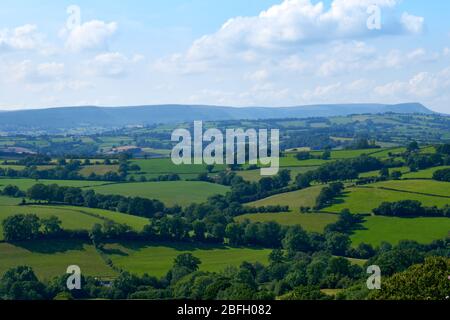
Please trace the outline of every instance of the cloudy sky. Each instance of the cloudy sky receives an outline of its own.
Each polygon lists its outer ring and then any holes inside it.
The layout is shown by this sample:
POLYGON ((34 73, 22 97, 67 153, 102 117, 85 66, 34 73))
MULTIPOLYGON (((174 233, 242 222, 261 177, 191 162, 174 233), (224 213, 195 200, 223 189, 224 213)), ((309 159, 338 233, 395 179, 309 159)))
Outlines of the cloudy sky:
POLYGON ((148 0, 85 0, 65 1, 41 0, 37 6, 32 0, 2 0, 0 7, 0 110, 57 106, 94 105, 112 106, 173 103, 242 106, 285 106, 324 103, 377 102, 382 103, 421 102, 436 111, 450 113, 450 1, 396 0, 171 0, 164 1, 148 0))

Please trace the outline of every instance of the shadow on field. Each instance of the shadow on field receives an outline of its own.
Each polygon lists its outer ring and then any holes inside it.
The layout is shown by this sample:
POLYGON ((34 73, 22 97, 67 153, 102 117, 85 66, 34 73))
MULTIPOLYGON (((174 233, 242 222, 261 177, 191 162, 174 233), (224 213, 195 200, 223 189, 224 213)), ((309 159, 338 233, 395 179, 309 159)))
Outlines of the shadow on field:
POLYGON ((66 240, 62 241, 58 240, 56 241, 40 241, 26 242, 14 243, 14 245, 18 247, 29 251, 33 253, 49 254, 64 253, 71 251, 84 251, 84 244, 88 244, 81 241, 71 240, 66 240))

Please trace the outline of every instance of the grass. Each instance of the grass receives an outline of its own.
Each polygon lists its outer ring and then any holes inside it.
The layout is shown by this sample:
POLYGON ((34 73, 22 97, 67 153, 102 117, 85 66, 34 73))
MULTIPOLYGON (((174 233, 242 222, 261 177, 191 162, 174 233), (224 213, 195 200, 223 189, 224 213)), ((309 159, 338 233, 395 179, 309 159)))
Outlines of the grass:
POLYGON ((18 187, 25 192, 27 190, 36 184, 44 184, 46 185, 57 184, 61 186, 74 187, 79 187, 79 188, 102 185, 106 182, 93 181, 73 180, 46 180, 24 179, 6 179, 0 178, 0 189, 8 185, 14 185, 18 187))
POLYGON ((2 275, 11 268, 24 265, 32 267, 37 276, 42 280, 49 280, 56 276, 61 276, 65 274, 68 267, 72 265, 76 265, 80 267, 83 275, 94 276, 101 278, 108 279, 114 278, 116 274, 103 260, 92 245, 85 244, 79 241, 58 241, 39 241, 31 243, 17 244, 12 244, 0 243, 0 255, 1 259, 0 268, 0 275, 2 275))
MULTIPOLYGON (((207 172, 206 165, 180 165, 178 166, 172 163, 172 160, 169 158, 165 158, 161 159, 135 160, 131 160, 131 164, 137 164, 141 169, 140 174, 146 175, 150 175, 179 174, 198 174, 207 172)), ((221 171, 225 170, 225 165, 215 165, 215 171, 221 171)))
POLYGON ((449 199, 438 197, 402 192, 379 189, 374 187, 370 188, 358 187, 353 188, 348 188, 344 194, 344 195, 336 199, 336 204, 335 204, 322 210, 326 212, 338 213, 345 209, 349 209, 353 213, 372 213, 372 210, 378 207, 382 202, 396 202, 402 200, 416 200, 421 202, 425 206, 435 206, 442 207, 450 203, 450 197, 449 199))
POLYGON ((222 246, 186 244, 158 244, 138 243, 134 242, 132 243, 110 244, 105 247, 107 253, 114 265, 135 274, 141 275, 147 273, 150 275, 159 277, 164 276, 173 265, 173 261, 179 255, 185 253, 191 253, 203 262, 200 266, 200 270, 205 271, 216 272, 224 270, 226 266, 239 266, 243 261, 267 263, 269 254, 272 250, 253 248, 234 248, 222 246))
POLYGON ((289 206, 291 210, 298 211, 300 207, 313 207, 320 192, 323 186, 314 186, 309 188, 292 192, 277 195, 254 202, 247 204, 248 206, 259 207, 274 205, 289 206))
POLYGON ((300 225, 306 230, 311 232, 315 232, 322 233, 327 225, 334 223, 338 220, 338 215, 322 213, 304 214, 291 212, 289 213, 274 213, 252 214, 248 214, 240 216, 235 218, 236 221, 240 221, 249 220, 252 222, 270 222, 272 221, 285 226, 300 225))
POLYGON ((430 180, 392 180, 390 181, 380 182, 373 185, 373 186, 378 188, 382 187, 411 192, 423 193, 441 196, 449 197, 448 201, 450 204, 450 183, 446 182, 442 182, 430 180))
POLYGON ((98 193, 103 194, 107 194, 120 195, 130 197, 140 197, 160 200, 168 206, 173 206, 177 204, 181 206, 186 206, 193 203, 201 203, 206 201, 209 196, 220 194, 225 194, 230 188, 221 185, 203 182, 193 181, 176 181, 174 182, 159 182, 125 183, 113 184, 93 187, 92 189, 98 193))
MULTIPOLYGON (((63 229, 70 230, 90 230, 94 224, 98 223, 102 224, 103 222, 101 219, 83 214, 82 213, 63 208, 46 207, 36 206, 0 206, 0 223, 8 217, 17 214, 34 214, 41 218, 47 218, 51 216, 57 216, 61 220, 63 229)), ((0 240, 3 239, 3 233, 0 229, 0 240)))
POLYGON ((357 230, 351 238, 353 245, 356 246, 362 242, 378 246, 382 241, 395 244, 402 240, 414 240, 420 243, 426 244, 438 239, 442 239, 449 235, 450 227, 450 219, 446 218, 405 218, 385 217, 373 216, 366 218, 366 221, 363 225, 366 230, 357 230))
POLYGON ((100 165, 96 165, 84 166, 79 172, 82 176, 87 177, 93 173, 94 173, 98 175, 103 175, 110 172, 115 172, 117 173, 119 169, 119 165, 104 165, 98 164, 100 165))
POLYGON ((445 169, 449 169, 450 167, 450 166, 438 166, 440 167, 435 167, 415 172, 411 172, 404 175, 403 178, 412 179, 432 179, 434 173, 439 170, 445 169))
MULTIPOLYGON (((361 178, 365 178, 378 177, 380 176, 380 170, 376 170, 376 171, 367 172, 359 174, 360 179, 361 178)), ((405 177, 405 174, 409 173, 409 168, 407 167, 401 167, 397 168, 390 168, 389 171, 390 174, 395 171, 400 171, 403 175, 404 173, 403 177, 405 177)))

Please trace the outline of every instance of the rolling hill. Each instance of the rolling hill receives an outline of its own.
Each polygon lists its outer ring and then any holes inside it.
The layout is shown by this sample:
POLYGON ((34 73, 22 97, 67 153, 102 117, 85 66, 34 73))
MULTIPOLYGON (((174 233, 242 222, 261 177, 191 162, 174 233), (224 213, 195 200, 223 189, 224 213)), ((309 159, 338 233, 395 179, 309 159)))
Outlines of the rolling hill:
POLYGON ((396 113, 413 113, 430 114, 434 112, 419 103, 407 103, 394 105, 378 104, 354 104, 316 105, 278 108, 262 107, 247 107, 243 108, 193 105, 165 105, 122 107, 70 107, 30 110, 10 111, 0 112, 0 131, 11 133, 29 132, 35 130, 51 133, 80 128, 85 128, 92 131, 140 125, 148 125, 160 123, 171 123, 188 122, 196 120, 210 121, 227 120, 252 120, 282 118, 297 118, 343 116, 353 114, 374 114, 391 112, 396 113))

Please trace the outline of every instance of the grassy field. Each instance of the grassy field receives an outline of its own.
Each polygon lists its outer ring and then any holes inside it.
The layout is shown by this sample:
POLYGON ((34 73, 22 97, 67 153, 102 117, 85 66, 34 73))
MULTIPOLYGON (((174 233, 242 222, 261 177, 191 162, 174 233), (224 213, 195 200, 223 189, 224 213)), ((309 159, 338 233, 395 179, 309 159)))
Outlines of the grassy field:
MULTIPOLYGON (((20 214, 34 214, 41 218, 47 218, 51 216, 57 216, 61 220, 63 228, 67 230, 76 230, 80 229, 85 230, 90 230, 95 223, 102 224, 104 220, 65 208, 46 207, 36 206, 0 206, 0 223, 9 216, 20 214)), ((3 240, 3 232, 1 227, 0 230, 0 240, 3 240)))
POLYGON ((450 197, 449 199, 438 197, 394 191, 375 188, 368 188, 359 187, 355 188, 348 188, 342 197, 337 198, 336 203, 332 206, 322 210, 326 212, 338 213, 345 209, 350 209, 352 213, 371 213, 373 209, 377 208, 382 202, 394 202, 402 200, 414 200, 421 201, 424 206, 435 206, 442 207, 450 203, 450 197))
POLYGON ((24 265, 31 266, 37 275, 42 280, 49 280, 56 276, 66 274, 67 267, 73 265, 79 266, 84 275, 100 277, 106 279, 111 279, 117 275, 102 259, 93 246, 77 241, 40 241, 31 243, 12 245, 13 244, 0 243, 0 255, 1 259, 0 268, 0 276, 10 268, 24 265))
POLYGON ((79 172, 82 176, 87 177, 93 173, 97 175, 103 175, 110 172, 115 172, 117 173, 119 169, 119 165, 104 165, 98 164, 100 165, 96 165, 84 166, 79 172))
POLYGON ((272 250, 253 248, 233 248, 222 246, 199 245, 183 244, 154 244, 134 243, 110 244, 105 246, 106 252, 114 265, 135 274, 141 275, 145 273, 155 276, 164 276, 171 267, 176 256, 185 253, 191 253, 203 262, 200 266, 200 270, 207 271, 222 271, 227 265, 238 266, 245 261, 267 263, 269 254, 272 250))
POLYGON ((81 188, 85 187, 96 186, 105 184, 105 182, 95 181, 71 180, 46 180, 24 179, 6 179, 0 178, 0 189, 8 185, 14 185, 18 187, 25 192, 27 190, 36 184, 44 184, 46 185, 57 184, 61 186, 73 187, 77 187, 81 188))
POLYGON ((248 214, 240 216, 235 218, 236 221, 240 221, 249 220, 252 222, 269 222, 273 221, 285 226, 300 225, 307 231, 316 232, 322 233, 327 225, 331 224, 337 221, 338 216, 333 214, 318 213, 310 214, 304 214, 293 212, 288 213, 274 213, 252 214, 248 214))
POLYGON ((391 181, 380 182, 372 185, 371 186, 379 188, 387 188, 406 191, 411 192, 424 193, 429 194, 449 197, 448 201, 450 204, 450 183, 446 182, 442 182, 430 180, 393 180, 391 181))
POLYGON ((140 197, 152 199, 157 199, 169 206, 177 205, 185 206, 194 203, 200 203, 206 201, 209 196, 220 194, 225 194, 230 188, 221 185, 203 182, 193 181, 177 181, 175 182, 153 182, 112 184, 110 185, 99 186, 91 188, 98 193, 103 194, 111 194, 135 197, 140 197))
MULTIPOLYGON (((376 171, 367 172, 359 174, 360 179, 361 178, 365 178, 378 177, 380 176, 380 170, 376 170, 376 171)), ((389 171, 390 174, 395 171, 400 171, 404 176, 402 177, 405 177, 405 174, 409 173, 409 170, 411 170, 407 167, 402 167, 398 168, 390 168, 389 171)))
POLYGON ((404 175, 403 178, 412 179, 432 179, 434 173, 439 170, 445 169, 449 169, 450 167, 450 166, 442 166, 438 167, 435 167, 423 170, 421 170, 417 172, 410 172, 404 175))
POLYGON ((450 229, 450 219, 446 218, 405 218, 383 217, 371 216, 373 217, 367 217, 364 226, 366 230, 359 230, 351 237, 353 245, 356 246, 362 242, 374 245, 375 246, 384 241, 392 244, 396 244, 402 240, 414 240, 420 243, 431 243, 433 240, 442 239, 449 235, 450 229))
MULTIPOLYGON (((207 172, 206 165, 178 165, 173 164, 170 158, 162 158, 164 159, 132 160, 130 164, 137 164, 141 169, 138 175, 151 176, 157 175, 172 174, 195 174, 197 175, 201 173, 207 172)), ((221 171, 225 170, 225 165, 216 165, 214 171, 221 171)))
POLYGON ((247 205, 255 207, 260 207, 265 206, 276 205, 289 206, 291 211, 298 212, 300 207, 314 207, 316 199, 320 192, 323 186, 315 186, 305 189, 301 190, 277 195, 264 199, 254 202, 247 204, 247 205))

